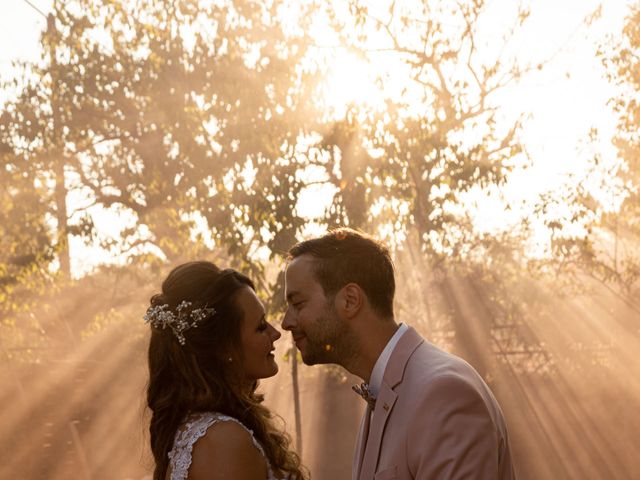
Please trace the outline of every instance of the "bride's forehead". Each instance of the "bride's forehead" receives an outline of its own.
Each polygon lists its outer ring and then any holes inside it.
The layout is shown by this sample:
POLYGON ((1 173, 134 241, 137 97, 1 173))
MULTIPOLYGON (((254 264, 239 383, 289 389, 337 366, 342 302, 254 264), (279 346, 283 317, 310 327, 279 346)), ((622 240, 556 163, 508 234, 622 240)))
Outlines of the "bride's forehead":
POLYGON ((246 288, 242 288, 238 293, 238 299, 243 305, 250 306, 253 308, 263 308, 262 301, 258 297, 254 290, 248 287, 246 288))

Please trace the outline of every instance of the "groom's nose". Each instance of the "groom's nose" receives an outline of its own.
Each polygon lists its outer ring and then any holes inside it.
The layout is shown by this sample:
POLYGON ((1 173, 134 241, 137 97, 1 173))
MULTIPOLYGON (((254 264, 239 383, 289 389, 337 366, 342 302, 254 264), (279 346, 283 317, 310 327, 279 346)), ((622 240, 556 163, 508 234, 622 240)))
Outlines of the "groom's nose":
POLYGON ((285 313, 281 324, 283 329, 289 331, 293 329, 295 325, 294 315, 292 314, 290 309, 288 309, 285 313))

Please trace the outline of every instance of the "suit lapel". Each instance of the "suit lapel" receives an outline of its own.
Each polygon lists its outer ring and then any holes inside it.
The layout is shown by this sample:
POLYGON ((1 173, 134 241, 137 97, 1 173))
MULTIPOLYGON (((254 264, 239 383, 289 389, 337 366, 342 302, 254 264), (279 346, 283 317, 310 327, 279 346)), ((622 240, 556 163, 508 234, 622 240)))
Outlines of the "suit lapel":
MULTIPOLYGON (((397 385, 401 383, 408 360, 416 349, 424 340, 413 328, 409 327, 399 340, 392 353, 386 366, 381 387, 377 397, 375 410, 370 426, 368 424, 368 440, 366 434, 362 435, 357 445, 364 451, 358 450, 358 461, 355 479, 368 480, 374 478, 385 428, 398 396, 394 390, 397 385)), ((364 433, 362 428, 360 433, 364 433)))
POLYGON ((384 383, 377 397, 375 411, 370 425, 369 434, 365 449, 364 457, 360 471, 360 479, 373 479, 378 461, 381 444, 385 427, 389 416, 397 399, 397 394, 384 383))
POLYGON ((410 326, 399 340, 392 353, 386 366, 383 378, 383 384, 386 383, 390 388, 394 389, 402 381, 405 369, 410 357, 418 346, 424 342, 424 339, 410 326))

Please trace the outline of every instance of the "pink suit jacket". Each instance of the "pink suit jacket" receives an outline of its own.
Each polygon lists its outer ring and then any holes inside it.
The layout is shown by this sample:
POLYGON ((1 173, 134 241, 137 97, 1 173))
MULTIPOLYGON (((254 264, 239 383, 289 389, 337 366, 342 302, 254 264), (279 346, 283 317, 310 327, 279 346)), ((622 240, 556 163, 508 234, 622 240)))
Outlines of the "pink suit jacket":
POLYGON ((514 472, 505 422, 500 408, 490 389, 475 370, 465 361, 438 348, 423 339, 413 328, 409 328, 399 340, 388 362, 372 417, 368 407, 363 418, 357 439, 353 470, 353 480, 389 480, 393 479, 446 480, 515 480, 514 472))

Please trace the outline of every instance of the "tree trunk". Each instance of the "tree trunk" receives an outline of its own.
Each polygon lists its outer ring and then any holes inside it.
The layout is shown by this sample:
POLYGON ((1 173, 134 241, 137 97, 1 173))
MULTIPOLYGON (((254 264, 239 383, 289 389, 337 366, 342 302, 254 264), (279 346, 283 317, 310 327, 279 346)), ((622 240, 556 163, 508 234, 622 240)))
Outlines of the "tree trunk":
POLYGON ((64 163, 58 160, 55 163, 55 174, 56 178, 55 193, 56 210, 58 227, 57 231, 58 247, 58 253, 60 265, 60 271, 65 277, 69 278, 71 273, 70 268, 70 255, 68 237, 68 215, 66 203, 67 191, 64 176, 64 163))
POLYGON ((51 91, 51 96, 53 139, 53 154, 50 158, 55 179, 55 190, 54 195, 56 206, 58 253, 61 273, 66 277, 70 278, 70 258, 68 236, 68 214, 66 204, 67 189, 66 189, 64 168, 65 164, 63 150, 64 141, 61 135, 61 126, 58 97, 57 59, 55 37, 56 39, 55 20, 53 14, 49 14, 47 18, 47 33, 49 40, 50 69, 52 78, 51 91))
POLYGON ((292 379, 292 385, 294 405, 295 426, 296 432, 296 449, 299 456, 302 457, 302 450, 303 446, 302 439, 301 410, 300 412, 300 397, 298 373, 297 349, 294 343, 290 351, 290 358, 292 367, 291 371, 292 379))

